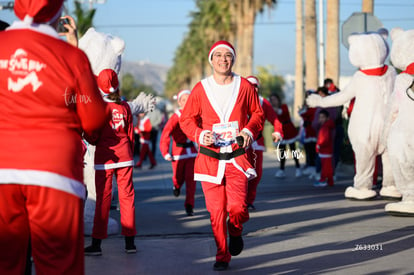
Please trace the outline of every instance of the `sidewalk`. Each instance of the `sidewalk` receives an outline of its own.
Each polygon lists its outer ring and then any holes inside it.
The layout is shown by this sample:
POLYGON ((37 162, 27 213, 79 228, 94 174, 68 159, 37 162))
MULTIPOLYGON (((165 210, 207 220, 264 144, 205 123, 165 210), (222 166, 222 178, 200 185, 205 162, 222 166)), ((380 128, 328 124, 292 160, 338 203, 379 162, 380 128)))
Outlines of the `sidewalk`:
MULTIPOLYGON (((287 179, 280 180, 273 177, 278 164, 273 153, 267 152, 264 158, 264 175, 259 186, 255 205, 257 210, 250 213, 250 219, 245 225, 244 234, 245 248, 239 256, 231 258, 230 269, 225 273, 249 274, 414 274, 412 261, 414 253, 414 219, 388 216, 383 210, 387 201, 379 200, 365 202, 345 200, 343 194, 346 187, 352 184, 352 169, 343 169, 333 188, 314 189, 313 182, 305 177, 295 178, 292 163, 288 160, 287 179)), ((197 185, 195 214, 192 218, 185 215, 183 189, 179 198, 173 197, 171 178, 172 174, 170 164, 157 157, 159 164, 154 170, 148 170, 146 163, 142 169, 133 171, 136 194, 137 238, 136 236, 137 254, 125 254, 123 237, 119 235, 110 237, 102 242, 103 257, 85 257, 86 274, 217 274, 212 268, 215 258, 216 249, 210 226, 209 215, 205 208, 204 199, 200 184, 197 185)), ((119 211, 111 210, 111 216, 119 221, 119 211)), ((91 237, 85 236, 85 244, 89 244, 91 237)))

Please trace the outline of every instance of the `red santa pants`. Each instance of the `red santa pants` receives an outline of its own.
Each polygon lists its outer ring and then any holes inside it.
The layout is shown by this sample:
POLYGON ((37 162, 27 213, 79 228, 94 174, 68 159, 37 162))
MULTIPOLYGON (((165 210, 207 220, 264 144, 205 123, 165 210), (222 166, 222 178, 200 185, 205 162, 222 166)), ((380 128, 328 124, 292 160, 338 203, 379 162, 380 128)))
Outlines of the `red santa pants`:
POLYGON ((196 181, 194 181, 194 166, 195 158, 187 158, 185 159, 176 160, 172 162, 173 176, 173 183, 175 188, 181 189, 182 185, 186 182, 186 197, 184 205, 190 204, 194 209, 194 199, 196 188, 196 181))
POLYGON ((152 151, 151 151, 148 143, 141 143, 140 154, 140 158, 138 162, 136 164, 137 167, 141 167, 142 163, 144 160, 146 156, 148 156, 150 161, 151 165, 155 166, 156 165, 156 161, 153 154, 152 155, 152 151))
POLYGON ((230 262, 231 256, 228 249, 227 238, 227 227, 230 235, 235 236, 241 236, 243 228, 243 223, 247 222, 249 218, 249 214, 247 210, 246 198, 247 192, 247 179, 243 172, 239 170, 231 164, 226 164, 225 172, 222 184, 216 184, 208 182, 202 182, 202 186, 205 197, 206 207, 210 214, 211 225, 217 248, 216 261, 225 262, 230 262), (227 212, 229 216, 228 224, 226 224, 227 216, 227 212))
POLYGON ((253 204, 255 200, 257 191, 257 187, 260 181, 262 176, 263 164, 263 151, 258 150, 254 150, 256 151, 253 151, 251 156, 252 160, 252 165, 254 165, 257 175, 257 177, 249 181, 248 184, 247 204, 253 204))
POLYGON ((107 238, 107 229, 112 196, 112 186, 113 176, 115 173, 118 187, 118 196, 120 205, 121 221, 121 225, 122 229, 121 234, 125 236, 136 236, 135 213, 135 208, 134 204, 135 194, 132 178, 133 170, 132 166, 105 170, 96 170, 95 175, 96 197, 96 205, 92 237, 99 239, 103 239, 107 238))
POLYGON ((83 229, 83 200, 76 196, 62 191, 46 187, 15 184, 0 184, 0 274, 24 274, 29 241, 30 238, 36 274, 84 274, 84 257, 83 248, 84 244, 83 229))
POLYGON ((332 157, 320 157, 321 165, 321 169, 320 180, 318 181, 322 182, 326 180, 328 185, 331 186, 335 185, 334 184, 333 177, 333 172, 332 157))

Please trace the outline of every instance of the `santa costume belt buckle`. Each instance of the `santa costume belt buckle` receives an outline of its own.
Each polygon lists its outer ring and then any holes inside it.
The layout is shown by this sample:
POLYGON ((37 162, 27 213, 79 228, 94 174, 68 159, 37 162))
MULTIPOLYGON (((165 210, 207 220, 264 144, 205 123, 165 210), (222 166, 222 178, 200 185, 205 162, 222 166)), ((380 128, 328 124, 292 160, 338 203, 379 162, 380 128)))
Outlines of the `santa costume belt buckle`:
POLYGON ((200 153, 214 158, 220 160, 230 160, 241 155, 245 154, 245 149, 243 148, 239 148, 232 152, 220 153, 218 153, 212 150, 205 147, 200 147, 200 153))

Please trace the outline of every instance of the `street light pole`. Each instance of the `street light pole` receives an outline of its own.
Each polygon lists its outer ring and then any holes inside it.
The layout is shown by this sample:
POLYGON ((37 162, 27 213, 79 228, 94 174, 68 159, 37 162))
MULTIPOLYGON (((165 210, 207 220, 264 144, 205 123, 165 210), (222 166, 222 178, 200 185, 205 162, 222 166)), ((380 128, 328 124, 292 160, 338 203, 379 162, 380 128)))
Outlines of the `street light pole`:
POLYGON ((325 64, 324 45, 324 28, 323 23, 324 25, 323 18, 324 18, 323 13, 323 0, 319 0, 318 8, 319 18, 319 83, 318 87, 319 86, 323 85, 325 72, 324 74, 324 70, 325 64))

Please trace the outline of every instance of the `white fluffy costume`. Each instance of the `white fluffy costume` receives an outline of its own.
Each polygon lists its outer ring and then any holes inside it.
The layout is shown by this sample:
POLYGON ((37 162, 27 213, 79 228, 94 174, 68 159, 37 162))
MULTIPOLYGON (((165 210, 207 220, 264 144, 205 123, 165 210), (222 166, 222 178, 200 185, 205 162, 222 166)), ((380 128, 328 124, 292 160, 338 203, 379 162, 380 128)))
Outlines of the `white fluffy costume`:
MULTIPOLYGON (((79 48, 85 52, 91 64, 92 70, 95 76, 98 76, 100 72, 104 69, 110 68, 119 73, 121 62, 121 56, 125 47, 124 41, 120 38, 111 36, 112 35, 97 32, 91 27, 79 41, 79 48)), ((92 231, 95 210, 96 202, 95 175, 94 164, 94 158, 95 146, 88 145, 84 160, 85 164, 84 171, 84 181, 87 186, 88 193, 88 197, 85 203, 84 216, 84 231, 85 235, 91 235, 92 231)), ((116 220, 112 218, 109 218, 108 225, 108 235, 117 234, 118 232, 118 224, 116 220)))
MULTIPOLYGON (((90 62, 92 70, 95 76, 98 76, 101 71, 105 69, 113 69, 118 75, 121 67, 121 58, 125 48, 125 43, 121 38, 105 33, 97 32, 94 28, 90 28, 82 37, 79 41, 79 48, 85 52, 90 62)), ((85 157, 84 179, 88 192, 88 198, 85 204, 84 219, 84 231, 86 235, 90 235, 92 231, 95 209, 96 194, 95 185, 94 154, 96 146, 88 145, 85 157)), ((127 102, 131 110, 133 116, 139 113, 152 111, 155 107, 155 100, 152 95, 147 95, 142 91, 134 100, 127 102)), ((115 219, 109 218, 108 227, 108 235, 114 234, 118 234, 118 224, 115 219)))
POLYGON ((355 154, 356 166, 356 173, 353 187, 348 187, 345 192, 345 197, 350 199, 365 200, 374 198, 377 194, 372 188, 372 181, 375 165, 376 155, 382 155, 383 169, 383 186, 380 192, 380 196, 396 198, 401 197, 394 184, 386 148, 381 142, 386 114, 386 106, 391 94, 396 74, 394 68, 383 65, 389 52, 386 40, 388 33, 384 28, 379 32, 353 34, 348 37, 349 45, 349 58, 351 63, 359 69, 353 76, 349 84, 340 92, 323 98, 317 95, 311 95, 306 101, 309 107, 330 107, 343 105, 355 97, 355 103, 352 115, 349 122, 348 133, 355 154))
POLYGON ((412 126, 412 119, 414 115, 414 90, 413 86, 414 76, 414 30, 403 31, 402 29, 396 28, 391 31, 391 38, 393 42, 391 52, 391 60, 393 65, 402 71, 396 78, 393 92, 390 103, 390 112, 387 120, 385 136, 389 133, 387 143, 392 170, 397 189, 402 193, 402 202, 390 203, 386 205, 385 210, 392 215, 407 216, 414 216, 414 143, 413 139, 414 133, 414 129, 412 126))

